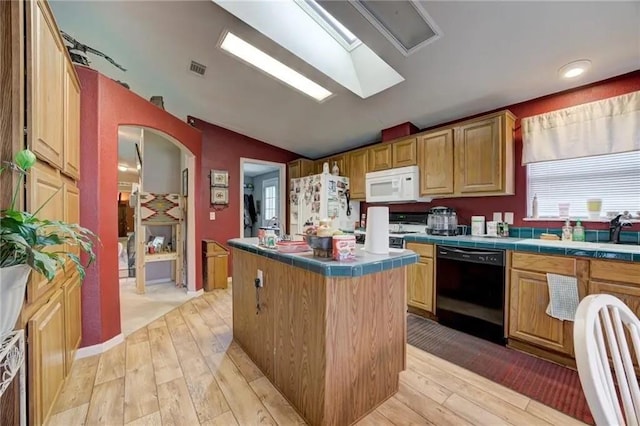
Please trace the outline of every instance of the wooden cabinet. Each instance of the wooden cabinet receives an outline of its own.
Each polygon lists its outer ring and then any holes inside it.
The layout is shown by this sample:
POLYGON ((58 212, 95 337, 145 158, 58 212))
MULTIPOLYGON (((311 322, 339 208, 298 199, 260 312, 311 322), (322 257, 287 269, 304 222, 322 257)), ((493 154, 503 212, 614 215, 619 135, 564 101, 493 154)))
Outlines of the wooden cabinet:
POLYGON ((510 278, 511 282, 510 295, 509 338, 516 338, 529 343, 569 355, 572 353, 573 342, 572 328, 574 323, 567 321, 563 321, 553 318, 546 314, 546 309, 549 303, 549 292, 546 274, 512 269, 510 278))
POLYGON ((417 160, 420 171, 420 196, 434 195, 453 194, 454 190, 454 153, 453 132, 452 128, 447 130, 430 133, 420 137, 417 143, 417 160))
POLYGON ((226 289, 228 282, 228 262, 229 252, 223 245, 213 240, 202 240, 203 262, 203 272, 204 284, 203 282, 204 291, 211 291, 215 289, 226 289))
POLYGON ((622 262, 599 260, 591 260, 589 287, 588 286, 589 294, 599 294, 601 293, 610 294, 622 300, 636 315, 640 317, 640 263, 622 262))
POLYGON ((356 200, 364 200, 366 197, 365 174, 369 171, 368 167, 369 153, 368 149, 363 149, 350 152, 348 157, 349 159, 348 176, 350 180, 349 184, 350 186, 351 199, 356 200))
POLYGON ((79 274, 76 274, 63 285, 64 297, 65 341, 65 369, 67 376, 71 369, 78 346, 79 347, 82 336, 82 319, 81 296, 81 282, 79 274))
POLYGON ((64 293, 61 288, 53 294, 49 300, 28 322, 28 364, 29 372, 28 377, 30 390, 29 395, 29 401, 30 423, 37 425, 43 424, 49 415, 64 381, 66 368, 65 359, 66 350, 65 333, 64 293))
POLYGON ((299 178, 310 175, 315 173, 315 166, 313 160, 303 159, 299 159, 288 163, 288 171, 289 179, 299 178))
POLYGON ((417 164, 417 139, 415 138, 404 140, 392 143, 392 164, 393 168, 400 167, 411 166, 417 164))
MULTIPOLYGON (((68 178, 63 178, 63 188, 64 221, 68 223, 80 223, 80 192, 74 181, 68 178)), ((81 254, 78 246, 70 246, 66 248, 77 255, 81 254)))
MULTIPOLYGON (((30 171, 27 180, 27 209, 31 212, 37 212, 37 217, 53 220, 65 220, 65 203, 63 187, 64 184, 59 171, 43 163, 36 163, 30 171)), ((43 275, 35 273, 31 274, 27 289, 27 301, 32 302, 44 295, 51 288, 51 284, 43 275)), ((49 250, 55 250, 54 247, 49 250)))
POLYGON ((79 178, 80 164, 80 87, 72 64, 65 61, 64 96, 64 162, 63 171, 68 175, 74 178, 79 178))
POLYGON ((407 268, 407 302, 408 306, 418 308, 431 314, 435 314, 435 291, 433 249, 435 248, 430 244, 425 244, 407 243, 407 249, 412 250, 420 256, 418 263, 411 265, 407 268))
POLYGON ((578 284, 578 292, 580 300, 587 295, 587 286, 589 266, 589 259, 575 258, 564 256, 552 256, 524 253, 512 253, 511 258, 509 297, 509 337, 526 343, 573 357, 573 322, 560 320, 547 315, 546 310, 549 303, 549 291, 546 273, 552 273, 576 277, 578 284))
POLYGON ((455 194, 479 193, 488 195, 495 194, 514 194, 514 176, 513 135, 515 119, 508 111, 493 116, 473 121, 455 128, 454 156, 455 160, 455 194))
POLYGON ((348 176, 347 164, 348 158, 348 154, 343 154, 345 155, 340 155, 331 157, 326 160, 329 164, 329 169, 332 174, 334 165, 337 165, 339 169, 339 176, 348 176))
POLYGON ((373 146, 368 149, 368 160, 369 162, 368 171, 371 172, 389 169, 393 167, 392 158, 392 144, 388 143, 382 143, 373 146))
POLYGON ((47 4, 41 1, 32 1, 27 3, 27 47, 31 61, 27 61, 27 70, 28 74, 27 83, 27 90, 33 114, 27 117, 30 121, 29 145, 33 152, 40 158, 61 169, 63 168, 64 96, 65 66, 64 46, 57 29, 52 15, 47 4))

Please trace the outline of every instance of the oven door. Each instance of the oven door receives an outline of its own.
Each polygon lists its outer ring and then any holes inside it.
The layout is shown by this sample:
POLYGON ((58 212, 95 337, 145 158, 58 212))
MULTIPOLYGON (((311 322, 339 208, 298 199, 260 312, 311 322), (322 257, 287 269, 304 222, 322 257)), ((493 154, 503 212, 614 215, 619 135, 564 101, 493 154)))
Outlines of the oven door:
POLYGON ((394 176, 368 177, 366 181, 366 201, 374 203, 379 202, 393 202, 402 200, 403 193, 402 182, 403 181, 402 176, 394 176))

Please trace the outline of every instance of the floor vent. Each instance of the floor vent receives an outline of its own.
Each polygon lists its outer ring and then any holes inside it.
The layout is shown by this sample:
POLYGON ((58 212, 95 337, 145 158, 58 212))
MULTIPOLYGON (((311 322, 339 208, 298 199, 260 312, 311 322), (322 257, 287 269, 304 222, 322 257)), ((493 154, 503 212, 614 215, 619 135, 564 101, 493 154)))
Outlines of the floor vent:
POLYGON ((406 56, 410 55, 422 47, 436 40, 442 36, 441 31, 421 4, 414 0, 404 1, 382 0, 354 0, 349 2, 379 31, 399 50, 406 56))
POLYGON ((194 61, 191 61, 190 67, 190 71, 202 76, 204 75, 206 70, 206 66, 201 64, 194 61))

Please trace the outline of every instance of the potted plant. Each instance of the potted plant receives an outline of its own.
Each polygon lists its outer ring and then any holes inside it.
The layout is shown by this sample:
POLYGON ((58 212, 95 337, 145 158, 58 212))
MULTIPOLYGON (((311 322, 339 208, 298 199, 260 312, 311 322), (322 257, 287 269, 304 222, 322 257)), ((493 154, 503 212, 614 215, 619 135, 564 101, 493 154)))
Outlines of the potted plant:
POLYGON ((78 271, 82 280, 85 276, 85 268, 95 260, 93 247, 96 237, 94 233, 76 224, 69 224, 62 221, 43 219, 36 217, 42 208, 56 195, 57 191, 41 206, 33 213, 17 210, 15 205, 17 197, 28 171, 36 162, 36 156, 29 150, 22 150, 16 154, 14 162, 5 162, 5 167, 0 168, 0 173, 11 171, 18 174, 19 178, 13 193, 10 206, 0 211, 0 337, 12 330, 20 313, 24 299, 26 285, 31 271, 33 270, 43 275, 50 281, 54 278, 59 268, 65 268, 69 260, 78 271), (88 255, 86 264, 83 264, 79 256, 74 253, 64 250, 64 244, 78 247, 88 255))

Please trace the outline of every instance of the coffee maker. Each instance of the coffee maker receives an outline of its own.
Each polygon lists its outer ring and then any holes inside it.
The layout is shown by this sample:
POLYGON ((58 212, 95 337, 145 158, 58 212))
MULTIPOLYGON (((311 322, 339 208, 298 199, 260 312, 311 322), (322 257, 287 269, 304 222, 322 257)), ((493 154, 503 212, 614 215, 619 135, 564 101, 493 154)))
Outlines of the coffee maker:
POLYGON ((426 233, 430 235, 443 236, 453 236, 457 235, 457 228, 458 224, 455 209, 439 206, 431 209, 427 212, 426 227, 426 233))

